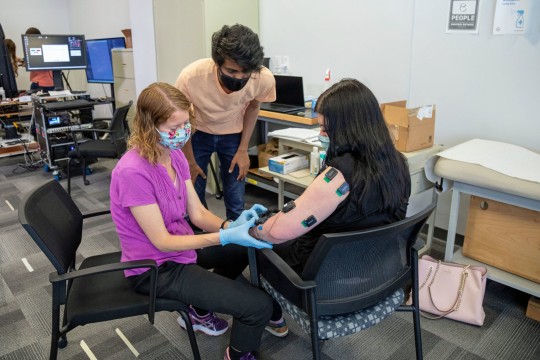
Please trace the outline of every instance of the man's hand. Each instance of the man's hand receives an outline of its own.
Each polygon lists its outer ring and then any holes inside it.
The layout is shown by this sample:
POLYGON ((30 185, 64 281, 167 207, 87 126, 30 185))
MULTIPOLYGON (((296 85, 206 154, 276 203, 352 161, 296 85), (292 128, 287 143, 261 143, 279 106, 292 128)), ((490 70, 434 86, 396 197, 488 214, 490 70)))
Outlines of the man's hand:
POLYGON ((192 183, 195 184, 195 182, 198 176, 200 176, 204 179, 206 179, 206 176, 203 170, 198 166, 196 162, 192 162, 194 163, 189 163, 190 172, 192 183))
POLYGON ((239 167, 239 174, 237 178, 238 181, 244 180, 248 172, 250 164, 249 156, 248 155, 247 150, 242 151, 238 150, 233 158, 229 169, 229 173, 232 173, 234 171, 234 167, 237 166, 239 167))

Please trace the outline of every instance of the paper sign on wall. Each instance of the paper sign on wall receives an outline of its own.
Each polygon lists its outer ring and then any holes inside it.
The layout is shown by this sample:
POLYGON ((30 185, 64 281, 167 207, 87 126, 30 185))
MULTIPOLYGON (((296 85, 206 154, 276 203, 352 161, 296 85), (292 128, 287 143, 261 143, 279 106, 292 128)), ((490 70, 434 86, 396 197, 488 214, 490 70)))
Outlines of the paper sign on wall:
POLYGON ((478 33, 478 14, 479 0, 450 0, 449 16, 446 33, 478 33))
POLYGON ((496 5, 493 30, 493 35, 508 34, 522 34, 526 32, 529 24, 530 14, 529 0, 497 0, 496 5))

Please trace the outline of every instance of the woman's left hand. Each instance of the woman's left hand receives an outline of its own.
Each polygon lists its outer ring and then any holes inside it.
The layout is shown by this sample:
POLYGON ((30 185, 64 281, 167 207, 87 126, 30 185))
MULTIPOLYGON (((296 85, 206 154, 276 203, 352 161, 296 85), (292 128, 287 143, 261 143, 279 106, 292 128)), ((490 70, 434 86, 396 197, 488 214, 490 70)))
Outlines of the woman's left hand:
POLYGON ((253 219, 257 220, 259 217, 256 211, 251 209, 247 210, 244 210, 236 220, 229 223, 229 226, 226 228, 232 228, 240 226, 248 222, 252 219, 253 219))

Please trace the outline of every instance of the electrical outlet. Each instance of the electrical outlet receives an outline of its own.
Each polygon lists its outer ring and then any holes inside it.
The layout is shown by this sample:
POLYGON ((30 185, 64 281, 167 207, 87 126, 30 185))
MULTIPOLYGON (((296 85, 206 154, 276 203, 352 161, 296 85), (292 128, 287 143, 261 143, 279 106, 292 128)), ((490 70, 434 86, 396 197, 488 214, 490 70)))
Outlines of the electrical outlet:
POLYGON ((289 56, 282 56, 282 60, 281 65, 282 69, 284 67, 289 67, 289 56))
POLYGON ((282 57, 279 55, 274 56, 274 58, 275 61, 273 63, 274 68, 274 72, 278 74, 281 72, 281 67, 282 57))

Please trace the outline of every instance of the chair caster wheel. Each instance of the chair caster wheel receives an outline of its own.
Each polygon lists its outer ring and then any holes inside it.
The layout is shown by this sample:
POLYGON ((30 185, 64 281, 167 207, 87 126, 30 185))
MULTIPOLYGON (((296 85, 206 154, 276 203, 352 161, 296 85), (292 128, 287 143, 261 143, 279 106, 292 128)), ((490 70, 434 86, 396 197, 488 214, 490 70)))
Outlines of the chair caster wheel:
POLYGON ((87 186, 90 184, 90 181, 86 180, 84 180, 84 185, 87 186))
POLYGON ((58 348, 62 349, 66 347, 68 343, 67 339, 64 335, 64 337, 61 337, 58 342, 58 348))

